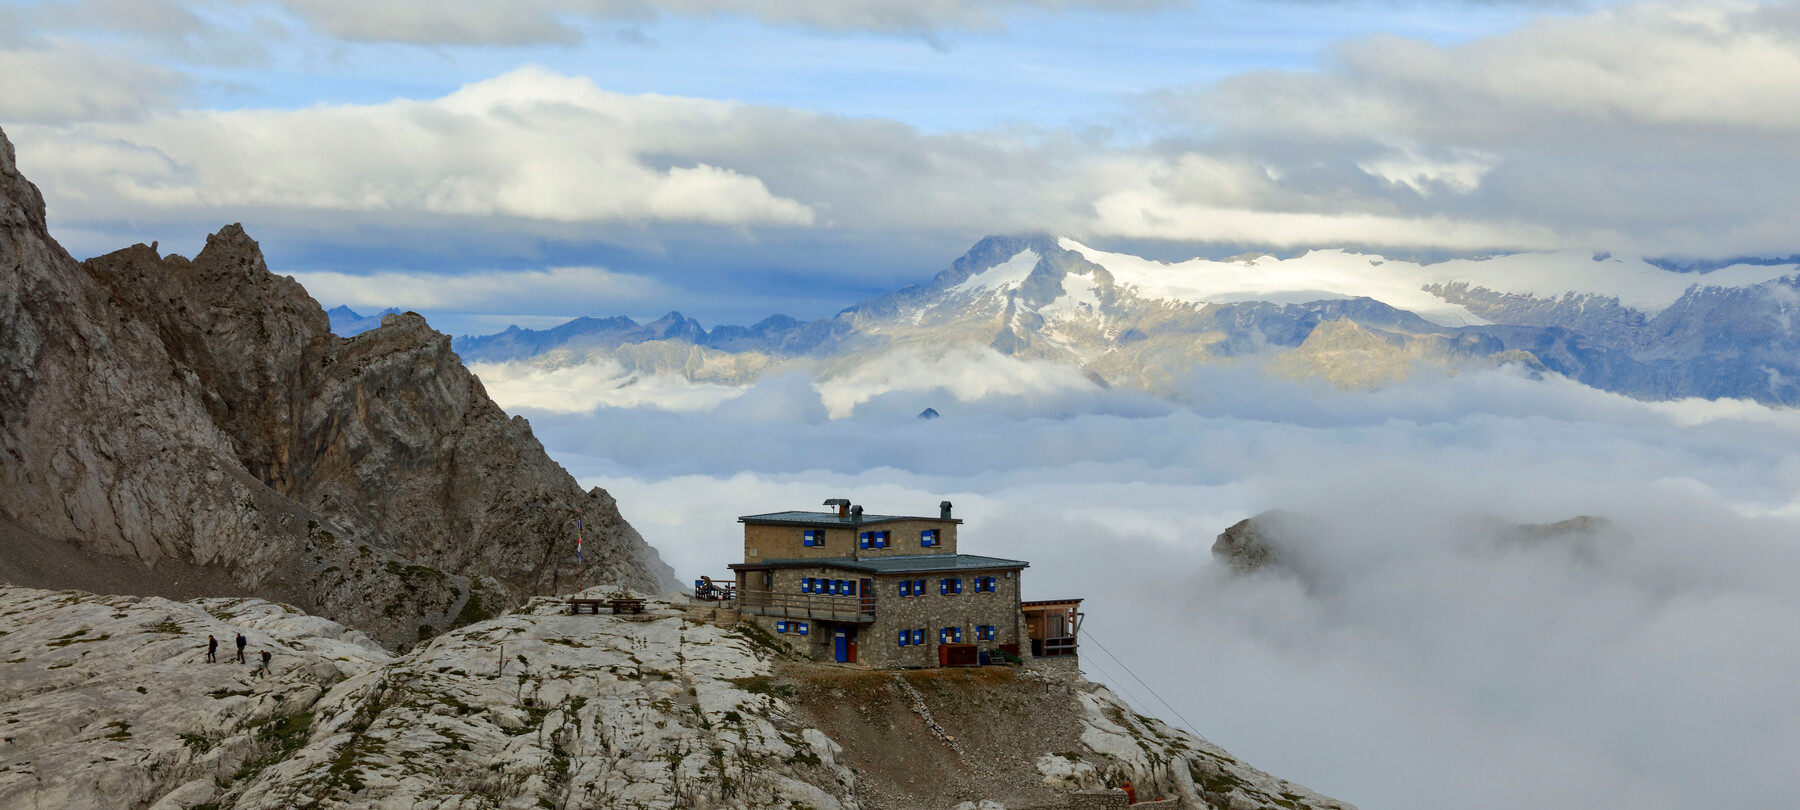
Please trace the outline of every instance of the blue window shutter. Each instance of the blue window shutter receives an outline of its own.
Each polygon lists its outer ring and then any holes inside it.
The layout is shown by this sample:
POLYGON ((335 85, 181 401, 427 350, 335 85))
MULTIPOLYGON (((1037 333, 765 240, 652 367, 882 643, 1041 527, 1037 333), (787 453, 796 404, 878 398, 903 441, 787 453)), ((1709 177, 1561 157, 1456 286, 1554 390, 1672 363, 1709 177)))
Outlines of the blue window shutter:
POLYGON ((808 635, 808 624, 803 622, 798 624, 799 634, 804 635, 808 635))
POLYGON ((927 581, 923 579, 915 580, 915 595, 920 596, 926 595, 926 585, 927 581))
POLYGON ((905 647, 903 646, 908 646, 909 634, 907 630, 900 630, 898 633, 898 646, 905 647))
POLYGON ((778 621, 776 624, 776 629, 778 633, 787 633, 787 623, 784 621, 778 621))
POLYGON ((898 586, 898 595, 902 597, 910 596, 911 587, 910 589, 911 582, 909 581, 901 581, 898 586))
POLYGON ((940 595, 947 595, 949 591, 949 579, 940 579, 940 595))
POLYGON ((925 630, 922 628, 913 630, 913 643, 916 645, 923 645, 924 643, 925 630))

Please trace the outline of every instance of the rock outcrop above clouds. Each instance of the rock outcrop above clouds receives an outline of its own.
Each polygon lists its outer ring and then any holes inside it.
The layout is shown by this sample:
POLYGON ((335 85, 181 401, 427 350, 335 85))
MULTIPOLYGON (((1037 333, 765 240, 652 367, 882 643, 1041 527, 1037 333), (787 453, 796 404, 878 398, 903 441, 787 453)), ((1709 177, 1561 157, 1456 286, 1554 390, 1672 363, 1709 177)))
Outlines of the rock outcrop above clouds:
POLYGON ((293 279, 269 273, 257 244, 237 224, 222 228, 192 260, 139 245, 84 262, 76 262, 49 236, 41 194, 17 171, 11 147, 0 132, 0 436, 0 577, 17 584, 89 588, 180 596, 235 594, 275 597, 368 632, 389 645, 406 645, 528 595, 608 582, 653 589, 673 585, 673 575, 600 489, 584 491, 546 453, 522 418, 508 418, 451 350, 450 341, 415 314, 386 314, 380 327, 347 339, 331 335, 326 314, 293 279), (588 560, 577 565, 573 543, 577 511, 586 519, 588 560))
POLYGON ((1133 711, 1113 693, 1067 668, 868 672, 792 660, 777 641, 745 625, 729 629, 694 620, 680 605, 650 600, 643 616, 569 615, 561 600, 541 597, 516 612, 447 632, 397 658, 353 630, 257 599, 168 600, 0 587, 0 729, 0 807, 286 810, 293 808, 814 808, 820 810, 1062 806, 1062 795, 1132 782, 1141 799, 1165 798, 1191 809, 1354 810, 1349 806, 1245 765, 1214 744, 1133 711), (239 631, 249 636, 250 665, 235 664, 230 641, 239 631), (220 664, 204 662, 206 635, 221 639, 220 664), (274 651, 271 675, 253 672, 262 649, 274 651))

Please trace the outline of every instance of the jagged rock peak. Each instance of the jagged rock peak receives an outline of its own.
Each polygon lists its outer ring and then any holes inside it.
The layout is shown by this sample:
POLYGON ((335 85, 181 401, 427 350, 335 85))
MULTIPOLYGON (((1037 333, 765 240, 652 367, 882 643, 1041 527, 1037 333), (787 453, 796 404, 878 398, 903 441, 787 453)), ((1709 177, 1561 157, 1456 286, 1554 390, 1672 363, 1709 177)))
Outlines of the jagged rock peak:
POLYGON ((384 325, 352 340, 332 336, 328 316, 294 279, 270 273, 260 247, 239 224, 222 227, 192 261, 137 245, 78 264, 48 235, 37 190, 17 173, 9 144, 0 159, 0 331, 0 510, 0 576, 17 584, 80 588, 106 581, 137 592, 192 596, 194 583, 288 601, 402 647, 528 595, 604 582, 654 589, 675 586, 672 574, 602 492, 586 493, 546 453, 523 419, 508 419, 452 351, 450 340, 414 312, 385 315, 384 325), (573 554, 573 518, 578 509, 588 518, 588 561, 578 565, 573 554))

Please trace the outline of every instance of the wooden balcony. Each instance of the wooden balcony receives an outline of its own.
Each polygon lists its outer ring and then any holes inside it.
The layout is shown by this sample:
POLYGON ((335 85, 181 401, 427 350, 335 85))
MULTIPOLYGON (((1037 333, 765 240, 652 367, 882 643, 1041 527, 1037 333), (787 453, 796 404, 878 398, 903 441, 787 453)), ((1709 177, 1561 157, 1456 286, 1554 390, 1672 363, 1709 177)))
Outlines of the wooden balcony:
POLYGON ((874 622, 876 597, 872 594, 854 596, 841 596, 781 593, 762 591, 742 591, 737 594, 737 609, 742 613, 785 618, 864 623, 874 622))

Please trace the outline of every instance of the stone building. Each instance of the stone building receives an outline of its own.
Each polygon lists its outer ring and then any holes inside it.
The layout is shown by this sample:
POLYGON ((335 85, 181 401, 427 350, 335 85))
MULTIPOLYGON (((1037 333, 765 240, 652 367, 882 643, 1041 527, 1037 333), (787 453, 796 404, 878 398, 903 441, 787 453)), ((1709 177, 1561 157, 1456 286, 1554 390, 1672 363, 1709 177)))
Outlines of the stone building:
MULTIPOLYGON (((1026 659, 1047 647, 1038 637, 1046 628, 1067 634, 1047 646, 1055 655, 1074 656, 1076 623, 1029 622, 1020 593, 1025 562, 958 552, 959 519, 952 517, 952 504, 943 501, 938 517, 867 514, 844 498, 825 501, 835 512, 793 511, 744 516, 744 562, 729 565, 736 573, 736 601, 739 614, 815 659, 883 668, 976 664, 982 652, 1026 659)), ((1071 617, 1080 600, 1058 600, 1071 617)))

